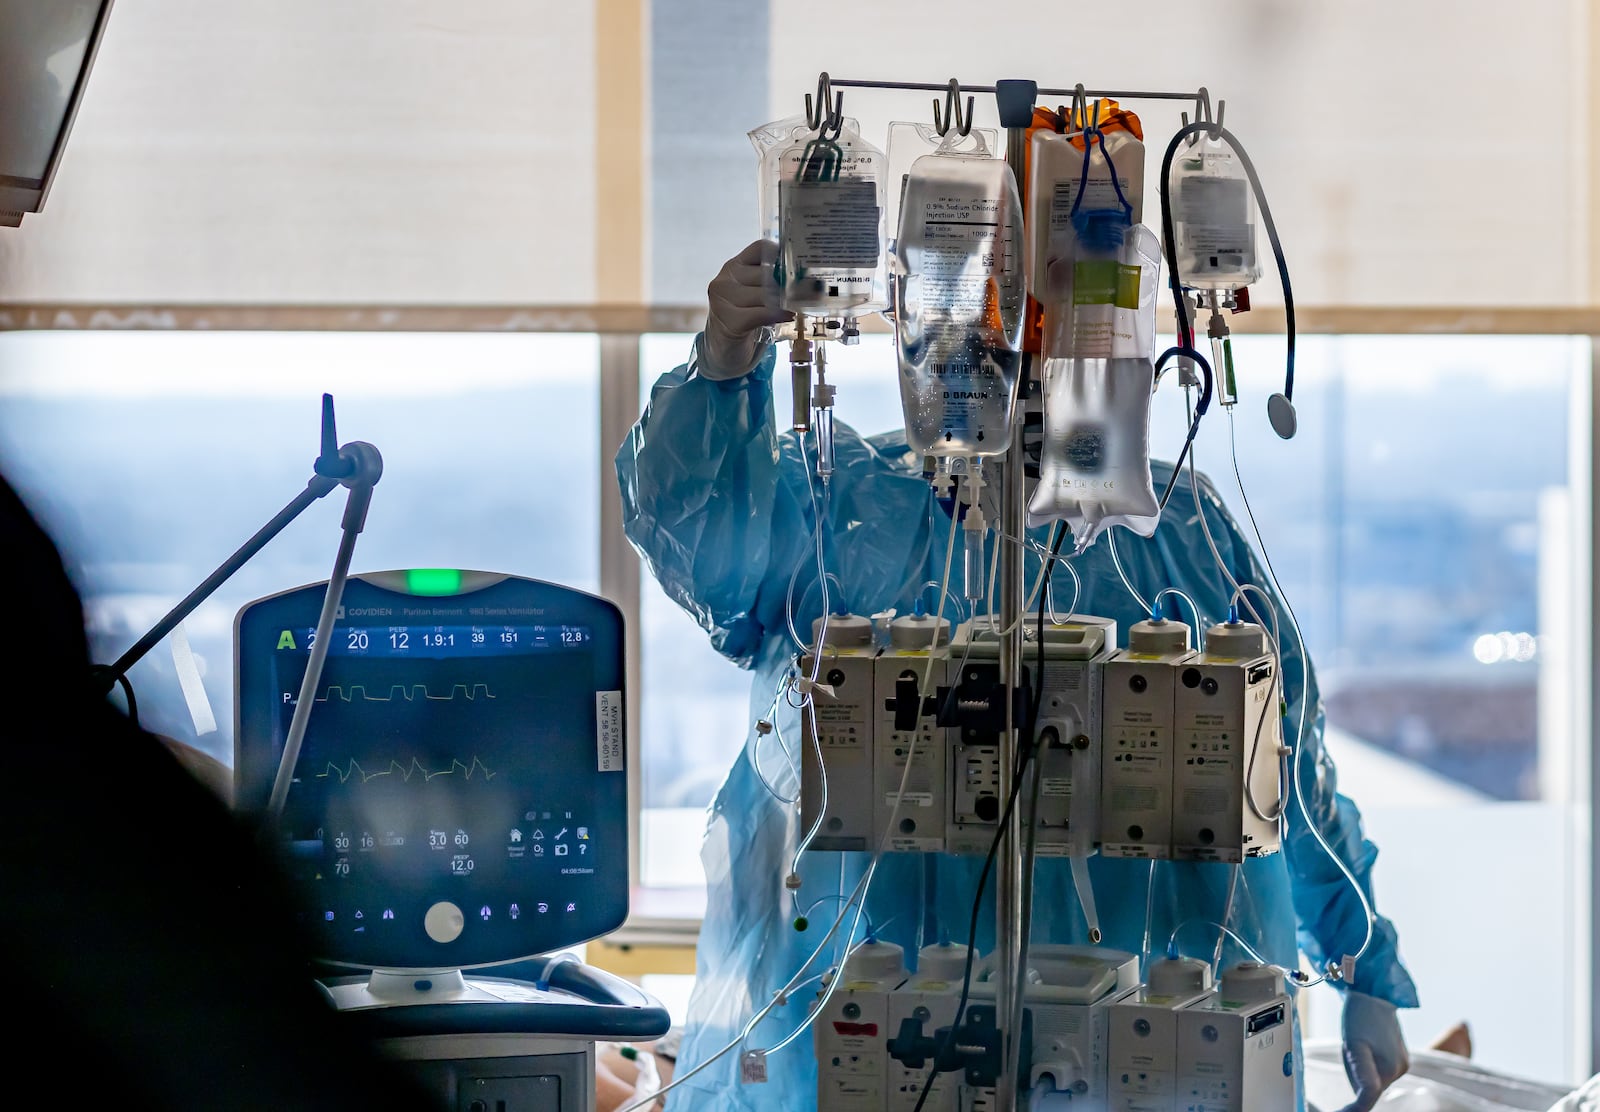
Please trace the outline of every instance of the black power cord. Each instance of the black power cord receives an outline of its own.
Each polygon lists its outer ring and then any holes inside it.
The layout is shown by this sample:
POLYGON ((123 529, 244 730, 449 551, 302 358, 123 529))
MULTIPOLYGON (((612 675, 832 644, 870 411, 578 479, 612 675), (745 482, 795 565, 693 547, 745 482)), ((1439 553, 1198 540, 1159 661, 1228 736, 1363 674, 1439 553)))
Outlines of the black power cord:
POLYGON ((1015 808, 1028 764, 1034 757, 1039 740, 1036 729, 1043 698, 1043 671, 1045 659, 1044 618, 1053 572, 1066 531, 1065 523, 1058 523, 1044 570, 1038 605, 1038 653, 1029 715, 1023 727, 1024 742, 1013 765, 1011 790, 984 861, 973 902, 968 935, 969 940, 961 992, 954 1019, 938 1047, 913 1112, 922 1112, 939 1071, 939 1063, 948 1053, 950 1046, 962 1024, 969 999, 976 952, 976 932, 984 892, 1001 843, 1015 808))

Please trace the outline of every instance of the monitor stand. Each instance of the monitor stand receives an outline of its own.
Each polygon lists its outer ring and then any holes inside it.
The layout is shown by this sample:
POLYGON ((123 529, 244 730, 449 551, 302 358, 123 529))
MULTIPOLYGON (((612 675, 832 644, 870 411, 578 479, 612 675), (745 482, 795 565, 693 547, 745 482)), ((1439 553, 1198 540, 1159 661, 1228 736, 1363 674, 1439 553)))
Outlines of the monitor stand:
POLYGON ((504 972, 533 972, 536 980, 465 973, 461 970, 376 970, 367 975, 324 979, 320 983, 339 1013, 377 1042, 384 1053, 410 1067, 455 1112, 591 1112, 594 1106, 595 1047, 596 1041, 645 1041, 666 1034, 671 1019, 658 1002, 626 981, 574 961, 532 961, 494 968, 504 972))

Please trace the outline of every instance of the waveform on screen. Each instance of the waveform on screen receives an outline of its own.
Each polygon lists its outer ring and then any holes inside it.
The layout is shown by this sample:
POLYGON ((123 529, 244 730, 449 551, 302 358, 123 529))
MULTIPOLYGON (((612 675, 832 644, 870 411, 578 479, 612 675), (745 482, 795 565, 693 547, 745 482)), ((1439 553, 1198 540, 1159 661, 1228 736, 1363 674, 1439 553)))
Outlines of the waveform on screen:
POLYGON ((349 687, 330 686, 323 695, 317 697, 315 701, 321 703, 337 700, 347 703, 360 701, 385 703, 401 700, 412 702, 420 700, 429 701, 451 701, 458 698, 470 700, 497 698, 490 692, 488 684, 454 684, 448 694, 434 695, 425 684, 403 685, 392 685, 386 695, 372 694, 363 685, 353 685, 349 687))
POLYGON ((387 766, 371 772, 353 758, 343 769, 330 761, 316 779, 336 778, 341 784, 347 783, 354 777, 359 777, 359 782, 365 784, 381 778, 397 776, 407 783, 419 774, 426 783, 440 777, 460 774, 463 780, 471 780, 475 775, 487 782, 497 776, 474 755, 469 763, 454 759, 448 768, 431 770, 414 757, 408 766, 392 760, 387 766))

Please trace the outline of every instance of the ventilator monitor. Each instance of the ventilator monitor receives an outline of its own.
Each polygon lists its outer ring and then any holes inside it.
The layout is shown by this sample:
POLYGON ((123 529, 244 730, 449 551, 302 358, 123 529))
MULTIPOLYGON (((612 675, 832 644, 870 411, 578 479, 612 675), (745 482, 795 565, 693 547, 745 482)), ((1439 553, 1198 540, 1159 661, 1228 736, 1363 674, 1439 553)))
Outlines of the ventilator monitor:
MULTIPOLYGON (((617 608, 602 599, 540 581, 478 572, 415 570, 353 576, 348 582, 283 814, 274 835, 292 873, 296 913, 329 961, 367 968, 465 968, 545 953, 611 931, 626 918, 628 871, 622 620, 617 608)), ((253 602, 236 619, 236 783, 243 810, 265 809, 309 657, 325 586, 318 583, 253 602)))

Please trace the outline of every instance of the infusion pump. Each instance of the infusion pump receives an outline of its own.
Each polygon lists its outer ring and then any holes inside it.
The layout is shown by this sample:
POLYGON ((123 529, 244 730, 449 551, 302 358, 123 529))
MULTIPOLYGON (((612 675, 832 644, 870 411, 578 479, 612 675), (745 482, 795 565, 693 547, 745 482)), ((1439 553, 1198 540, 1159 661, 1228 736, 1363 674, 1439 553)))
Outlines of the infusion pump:
MULTIPOLYGON (((1261 626, 1236 622, 1211 626, 1202 652, 1191 649, 1187 625, 1159 619, 1135 623, 1120 649, 1114 620, 1078 616, 1045 629, 1039 716, 1037 850, 1040 856, 1105 856, 1231 862, 1278 852, 1282 799, 1282 690, 1276 657, 1261 626)), ((810 849, 863 851, 987 853, 1004 805, 1000 737, 1006 725, 995 634, 983 618, 950 630, 948 622, 930 617, 901 618, 884 631, 863 617, 833 615, 826 622, 819 659, 808 654, 798 662, 800 676, 816 675, 802 749, 802 819, 805 830, 820 822, 810 849)), ((1030 693, 1042 660, 1034 628, 1029 626, 1024 673, 1030 693)))
MULTIPOLYGON (((1124 1112, 1257 1112, 1294 1107, 1292 1002, 1282 989, 1281 971, 1250 962, 1234 966, 1214 986, 1209 965, 1193 958, 1155 960, 1141 982, 1136 954, 1086 946, 1034 946, 1029 953, 1020 1076, 1033 1108, 1076 1107, 1124 1112)), ((901 947, 878 939, 863 943, 824 982, 812 1037, 817 1064, 817 1107, 832 1112, 910 1112, 918 1106, 934 1112, 979 1112, 992 1106, 1000 1067, 992 961, 978 961, 959 1035, 953 1032, 968 951, 948 943, 923 947, 911 972, 901 947)))

